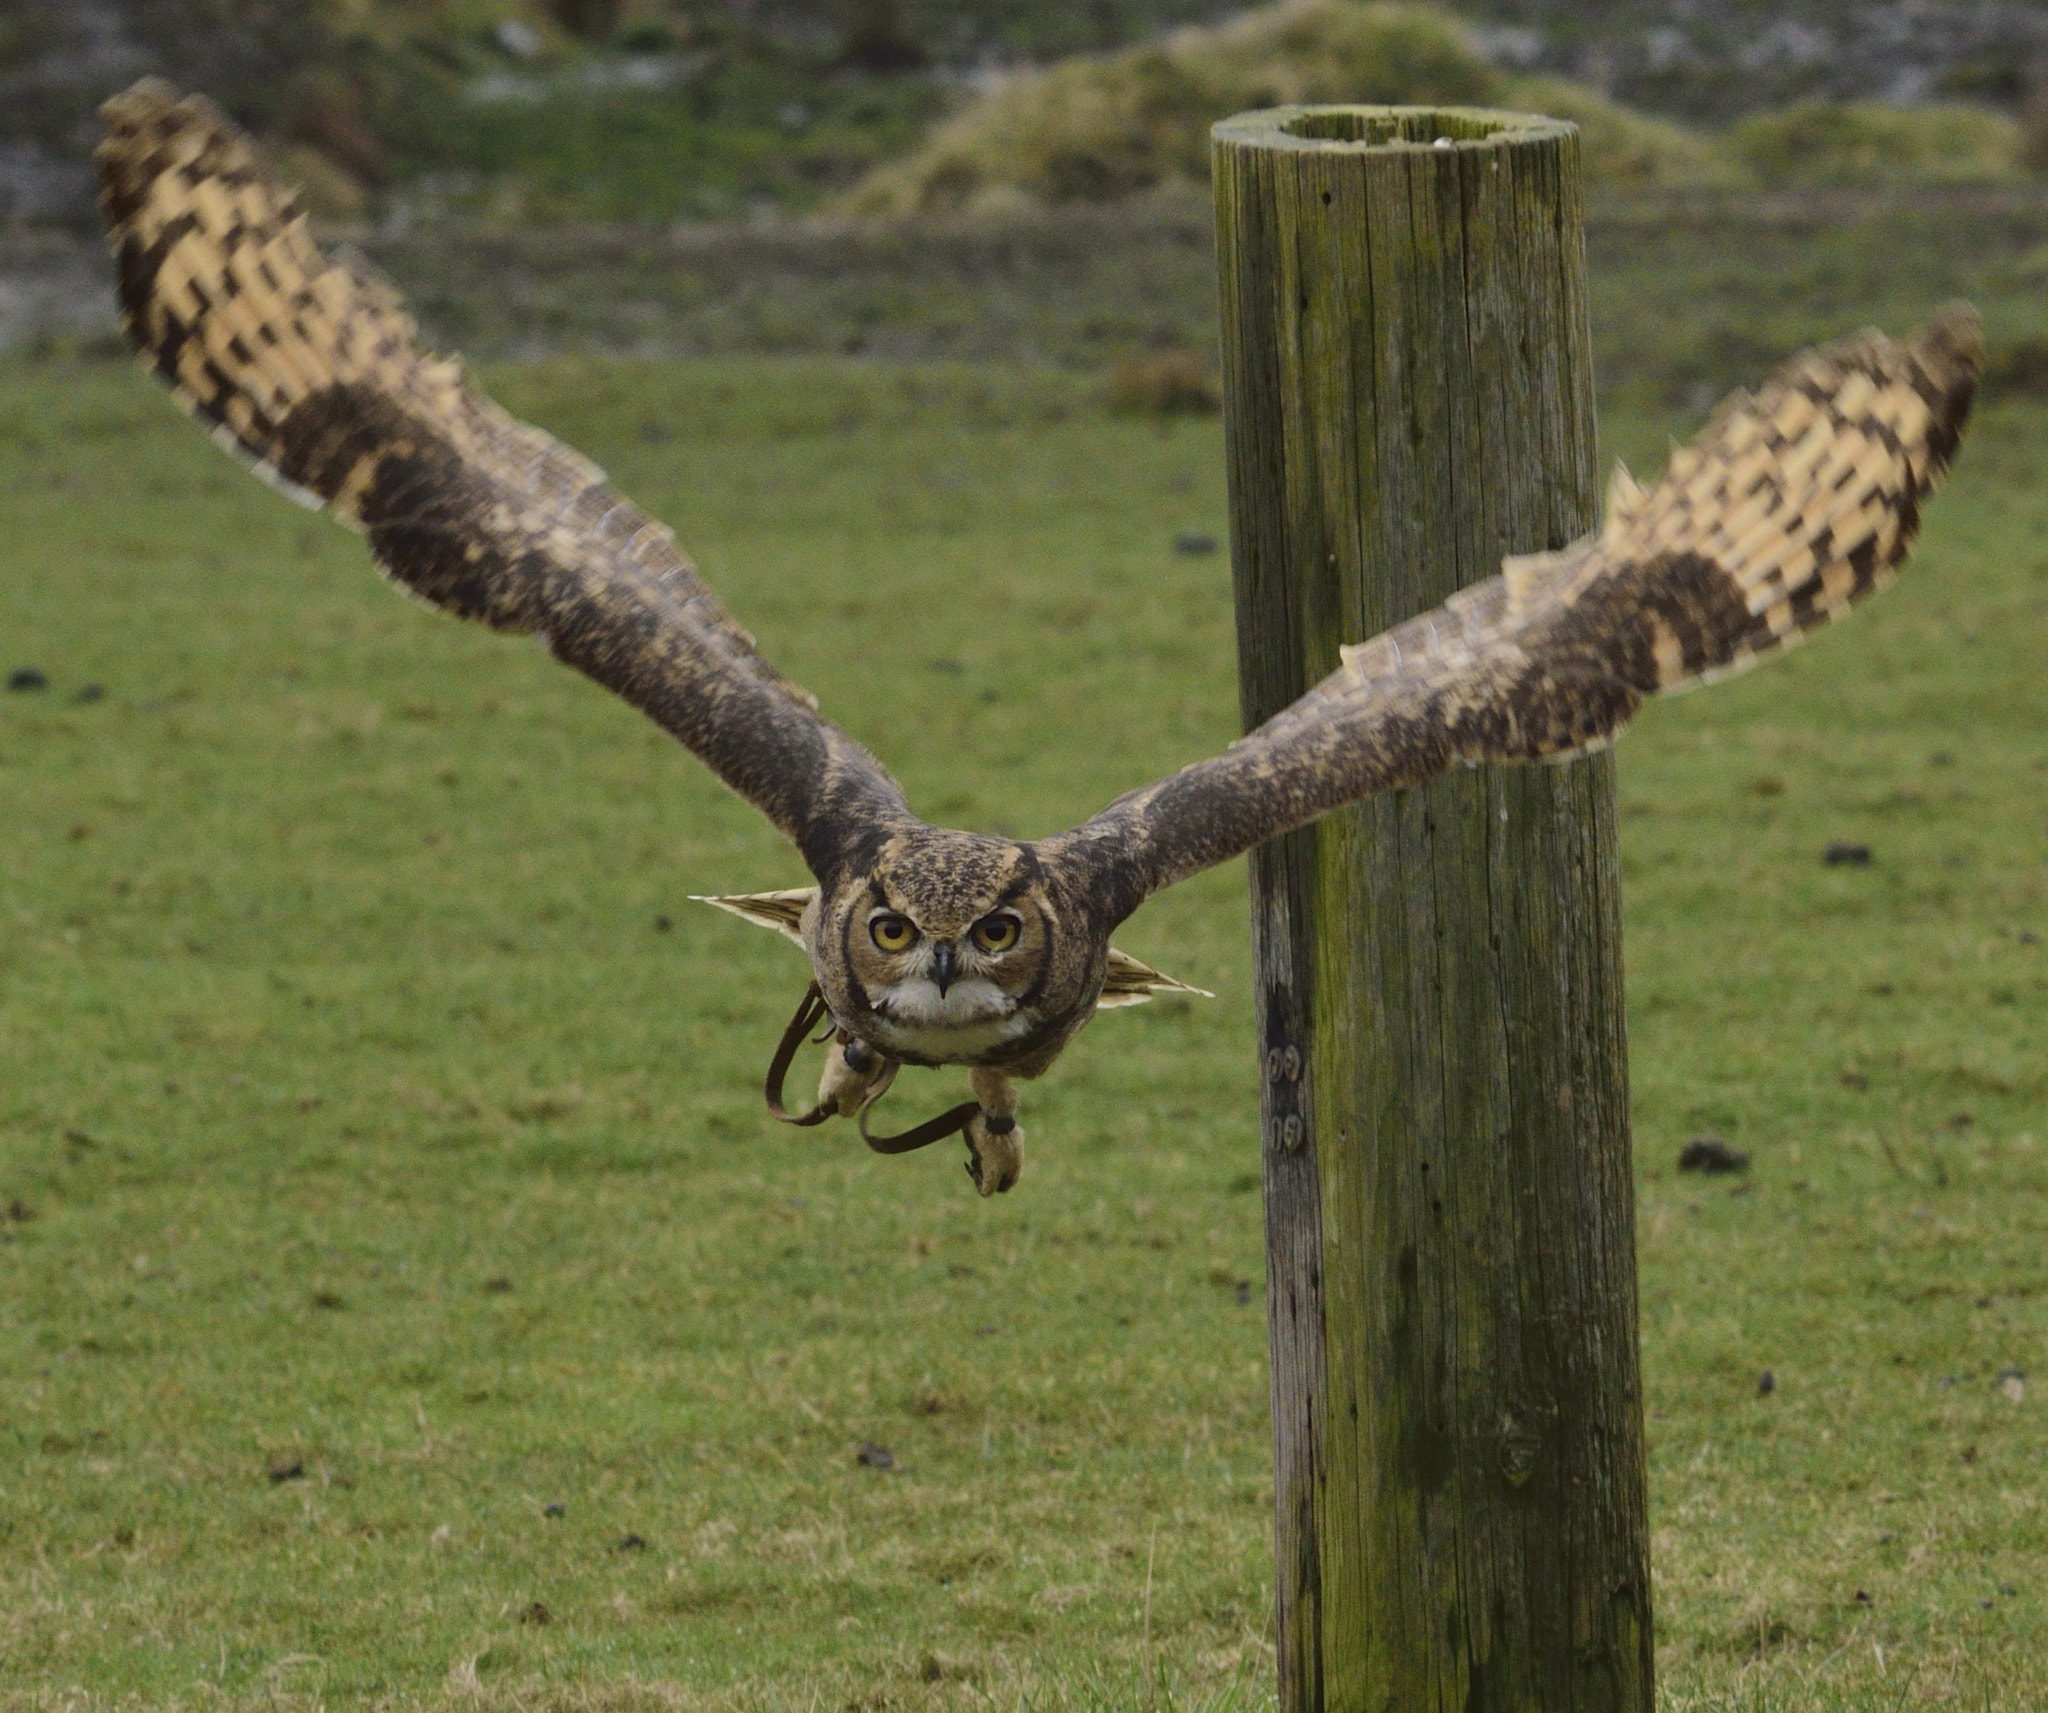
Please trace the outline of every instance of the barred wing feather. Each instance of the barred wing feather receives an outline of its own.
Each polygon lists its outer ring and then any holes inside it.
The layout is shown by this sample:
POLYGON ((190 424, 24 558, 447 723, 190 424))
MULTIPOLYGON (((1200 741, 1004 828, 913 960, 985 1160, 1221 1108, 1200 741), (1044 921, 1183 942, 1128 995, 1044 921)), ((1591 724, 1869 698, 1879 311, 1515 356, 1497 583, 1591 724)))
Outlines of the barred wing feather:
POLYGON ((1976 315, 1958 305, 1902 343, 1872 332, 1794 356, 1754 395, 1734 394, 1648 493, 1620 474, 1603 528, 1560 552, 1507 559, 1500 575, 1367 642, 1342 649, 1340 669, 1222 754, 1123 798, 1055 844, 1096 870, 1119 918, 1150 893, 1344 804, 1390 788, 1419 784, 1455 765, 1560 759, 1608 744, 1648 696, 1681 690, 1739 670, 1835 618, 1895 575, 1914 543, 1921 504, 1945 476, 1970 408, 1982 357, 1976 315))
POLYGON ((107 103, 99 159, 102 210, 118 266, 123 321, 147 363, 169 383, 180 404, 277 486, 363 530, 389 575, 439 608, 500 630, 543 634, 556 655, 649 714, 790 836, 818 875, 859 860, 863 847, 911 818, 901 792, 869 754, 816 712, 814 700, 772 670, 704 584, 668 529, 633 507, 589 460, 504 412, 468 381, 459 362, 421 353, 397 294, 363 265, 322 255, 294 198, 273 179, 251 142, 204 100, 148 79, 107 103))

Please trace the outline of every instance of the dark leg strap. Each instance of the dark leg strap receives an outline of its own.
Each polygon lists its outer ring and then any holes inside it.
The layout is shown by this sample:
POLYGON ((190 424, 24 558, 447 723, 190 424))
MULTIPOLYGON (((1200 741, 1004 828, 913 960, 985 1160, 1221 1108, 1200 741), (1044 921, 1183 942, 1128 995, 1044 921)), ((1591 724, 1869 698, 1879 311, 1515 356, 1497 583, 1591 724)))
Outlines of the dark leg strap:
POLYGON ((897 1136, 878 1138, 869 1133, 867 1122, 869 1107, 863 1106, 859 1116, 860 1133, 869 1148, 878 1153, 892 1155, 911 1152, 965 1131, 980 1109, 977 1101, 967 1101, 897 1136))
POLYGON ((784 1106, 783 1092, 786 1076, 797 1051, 811 1030, 825 1017, 827 1010, 817 983, 813 980, 783 1035, 769 1067, 764 1090, 768 1111, 779 1121, 802 1127, 818 1125, 834 1114, 818 1105, 801 1117, 791 1115, 784 1106))
MULTIPOLYGON (((800 1117, 789 1114, 784 1103, 784 1083, 797 1051, 813 1028, 825 1019, 828 1009, 814 980, 785 1030, 768 1069, 764 1089, 768 1110, 777 1120, 801 1127, 814 1127, 835 1114, 819 1105, 800 1117)), ((963 1132, 980 1109, 978 1102, 967 1101, 908 1131, 889 1137, 875 1137, 868 1130, 868 1113, 875 1101, 871 1100, 860 1109, 858 1124, 863 1139, 874 1152, 891 1155, 907 1153, 963 1132)))

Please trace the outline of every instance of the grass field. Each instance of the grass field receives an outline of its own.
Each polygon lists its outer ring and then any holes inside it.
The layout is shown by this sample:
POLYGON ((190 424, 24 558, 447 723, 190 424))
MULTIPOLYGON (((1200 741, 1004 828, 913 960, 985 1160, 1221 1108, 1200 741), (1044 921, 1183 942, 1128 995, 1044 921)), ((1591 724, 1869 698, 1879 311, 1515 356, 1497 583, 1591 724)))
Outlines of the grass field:
MULTIPOLYGON (((124 365, 54 362, 0 371, 0 669, 36 665, 51 685, 0 701, 0 1709, 1259 1706, 1269 1695, 1270 1503, 1255 1107, 1241 868, 1205 876, 1150 905, 1120 942, 1220 998, 1103 1017, 1029 1099, 1027 1176, 1007 1199, 977 1202, 952 1149, 882 1161, 844 1134, 781 1131, 759 1109, 758 1072, 803 982, 795 951, 685 897, 801 882, 794 855, 664 738, 526 645, 453 626, 380 588, 358 542, 260 490, 124 365)), ((1621 766, 1661 1678, 1672 1708, 2026 1708, 2048 1695, 2048 679, 2048 411, 2014 402, 1986 413, 1908 581, 1843 632, 1741 682, 1647 712, 1621 766), (1677 1148, 1709 1129, 1755 1155, 1745 1180, 1679 1178, 1677 1148), (1829 840, 1867 842, 1869 867, 1823 866, 1829 840)), ((1109 418, 1088 381, 1055 374, 750 362, 624 365, 563 360, 500 372, 505 401, 577 441, 672 523, 767 651, 888 761, 929 816, 1034 835, 1228 739, 1235 713, 1226 562, 1170 551, 1176 530, 1222 528, 1220 431, 1109 418)), ((1608 448, 1652 469, 1671 417, 1610 419, 1608 448)), ((904 1079, 903 1114, 956 1098, 938 1074, 904 1079)))
MULTIPOLYGON (((900 221, 721 222, 679 227, 478 227, 452 222, 357 236, 402 288, 433 339, 477 357, 526 361, 568 353, 645 358, 855 355, 894 362, 1056 367, 1091 373, 1146 352, 1186 351, 1212 363, 1216 336, 1214 214, 1206 190, 1182 185, 1118 204, 900 221)), ((2048 194, 2038 189, 1893 189, 1861 192, 1596 196, 1586 224, 1596 368, 1603 403, 1622 411, 1701 410, 1720 392, 1758 376, 1782 351, 1871 321, 1901 327, 1949 297, 1968 298, 1985 315, 1993 396, 2048 398, 2048 194)), ((46 234, 0 254, 0 350, 114 350, 119 338, 102 296, 107 264, 99 240, 46 234)))
MULTIPOLYGON (((648 355, 864 355, 894 359, 1052 364, 1092 370, 1137 350, 1215 348, 1214 214, 1205 189, 1171 188, 1118 206, 902 222, 699 226, 667 232, 626 229, 466 231, 438 227, 370 242, 437 336, 468 351, 527 356, 578 348, 648 355)), ((1598 196, 1586 225, 1597 371, 1604 401, 1637 410, 1678 404, 1694 409, 1762 372, 1783 350, 1873 321, 1901 327, 1947 297, 1966 297, 1984 312, 1997 390, 2048 394, 2048 203, 2040 190, 1896 190, 1820 195, 1598 196)))

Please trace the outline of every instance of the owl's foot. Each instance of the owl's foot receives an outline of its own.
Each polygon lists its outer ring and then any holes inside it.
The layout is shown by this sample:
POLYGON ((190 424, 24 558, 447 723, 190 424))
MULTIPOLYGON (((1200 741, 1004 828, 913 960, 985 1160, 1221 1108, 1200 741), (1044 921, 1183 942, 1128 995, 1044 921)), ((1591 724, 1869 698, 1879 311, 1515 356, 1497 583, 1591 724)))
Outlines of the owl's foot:
POLYGON ((842 1117, 855 1117, 887 1092, 901 1066, 859 1040, 835 1038, 828 1051, 819 1086, 817 1108, 842 1117))
POLYGON ((1024 1134, 1015 1117, 1019 1099, 1011 1079, 997 1071, 974 1068, 969 1077, 980 1110, 969 1120, 963 1133, 970 1153, 966 1168, 983 1198, 1009 1191, 1021 1174, 1024 1134))
MULTIPOLYGON (((783 1034, 768 1069, 763 1090, 768 1110, 775 1119, 801 1127, 811 1127, 835 1117, 858 1117, 865 1136, 867 1111, 888 1089, 901 1065, 836 1029, 817 985, 813 981, 783 1034), (816 1106, 801 1116, 789 1113, 784 1103, 785 1079, 795 1056, 808 1034, 822 1021, 827 1028, 816 1040, 830 1042, 816 1106)), ((968 1108, 956 1109, 963 1122, 968 1108)))
POLYGON ((833 1026, 815 980, 787 1027, 768 1069, 763 1092, 772 1117, 805 1128, 839 1117, 853 1117, 867 1146, 882 1155, 907 1153, 961 1133, 969 1148, 968 1170, 983 1197, 1007 1191, 1017 1182, 1022 1162, 1022 1133, 1015 1121, 1017 1098, 1012 1082, 999 1072, 976 1069, 971 1074, 975 1097, 897 1135, 876 1137, 869 1128, 870 1114, 894 1081, 901 1064, 833 1026), (788 1113, 783 1100, 784 1081, 798 1047, 822 1020, 827 1028, 816 1040, 830 1043, 814 1109, 800 1116, 788 1113))
POLYGON ((964 1133, 969 1152, 966 1168, 983 1198, 1006 1192, 1014 1186, 1021 1174, 1023 1133, 1013 1117, 993 1116, 983 1112, 971 1119, 964 1133))

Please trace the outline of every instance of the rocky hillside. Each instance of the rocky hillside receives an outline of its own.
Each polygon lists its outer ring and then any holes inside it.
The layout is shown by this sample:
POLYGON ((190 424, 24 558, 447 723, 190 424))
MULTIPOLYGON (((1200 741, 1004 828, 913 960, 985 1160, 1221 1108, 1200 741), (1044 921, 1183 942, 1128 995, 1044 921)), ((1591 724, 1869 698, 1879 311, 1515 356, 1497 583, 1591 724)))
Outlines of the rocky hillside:
POLYGON ((1781 0, 1767 6, 1744 0, 1472 0, 1459 9, 1477 25, 1488 57, 1506 68, 1549 71, 1590 85, 1608 96, 1667 115, 1713 124, 1759 109, 1815 100, 1911 103, 1944 100, 1983 102, 2016 112, 2033 96, 2048 58, 2048 7, 2035 0, 1781 0))
MULTIPOLYGON (((1171 176, 1148 156, 1186 151, 1187 113, 1234 105, 1292 50, 1272 48, 1277 26, 1207 0, 387 0, 5 0, 0 6, 0 224, 91 223, 88 156, 97 101, 146 69, 209 91, 280 150, 328 215, 345 219, 666 223, 828 203, 862 182, 867 206, 924 207, 1005 182, 1042 196, 1044 172, 990 173, 987 146, 1135 120, 1140 131, 1066 156, 1083 177, 1108 162, 1114 184, 1171 176), (1083 64, 1041 78, 1018 74, 1079 53, 1083 64)), ((1982 114, 2022 115, 2048 56, 2048 5, 2013 0, 1795 0, 1763 8, 1745 0, 1466 0, 1458 27, 1433 21, 1409 33, 1432 42, 1413 65, 1396 57, 1355 78, 1357 52, 1294 54, 1291 87, 1325 96, 1401 93, 1449 99, 1461 88, 1569 113, 1628 182, 1657 185, 1739 170, 1795 179, 1817 137, 1826 178, 1897 170, 1901 154, 1930 153, 1915 124, 1838 110, 1844 101, 1969 103, 1982 114), (1697 137, 1629 110, 1716 128, 1757 109, 1833 102, 1710 158, 1697 137)), ((1942 142, 1972 179, 2008 170, 2021 147, 2009 125, 1950 112, 1942 142)))

